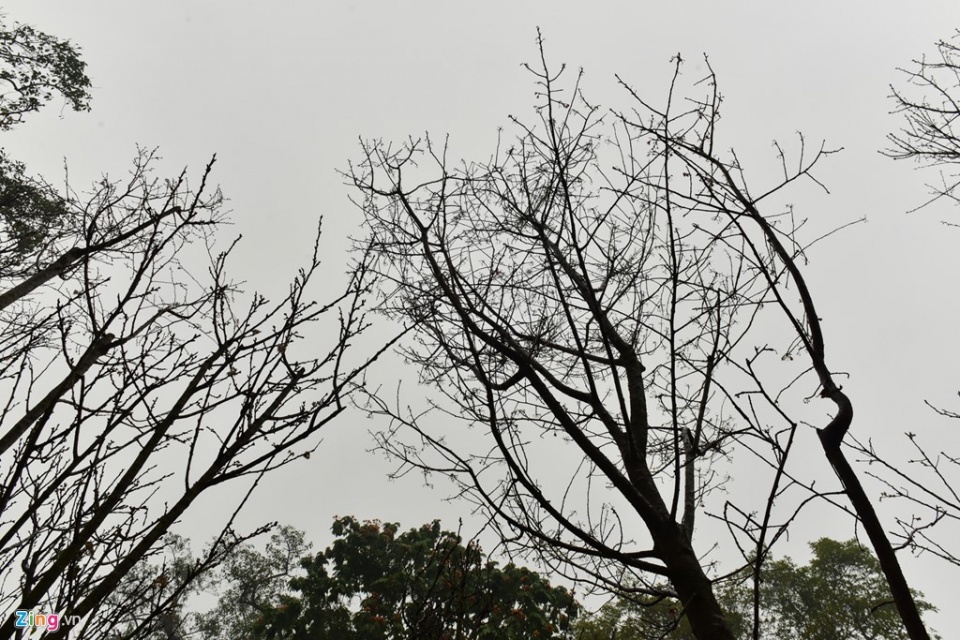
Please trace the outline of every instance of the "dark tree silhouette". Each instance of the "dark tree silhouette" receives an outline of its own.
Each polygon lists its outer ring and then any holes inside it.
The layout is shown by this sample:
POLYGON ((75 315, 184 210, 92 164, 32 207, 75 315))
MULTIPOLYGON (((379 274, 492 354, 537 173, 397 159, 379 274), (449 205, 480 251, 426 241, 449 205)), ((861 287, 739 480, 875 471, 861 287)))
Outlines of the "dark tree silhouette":
POLYGON ((563 637, 578 609, 571 593, 553 585, 531 570, 511 564, 500 566, 487 558, 478 544, 472 541, 465 544, 457 533, 441 530, 439 520, 402 533, 396 523, 360 522, 350 516, 334 520, 333 532, 338 538, 323 552, 303 559, 305 574, 296 576, 289 582, 295 593, 282 598, 279 606, 266 610, 255 624, 260 638, 398 640, 412 637, 424 640, 479 640, 485 638, 519 639, 563 637))
MULTIPOLYGON (((901 640, 908 637, 892 602, 888 585, 875 557, 855 540, 842 542, 824 538, 810 544, 814 556, 808 564, 798 566, 790 558, 772 559, 765 568, 764 580, 761 586, 765 629, 761 636, 766 640, 901 640)), ((606 604, 596 614, 579 617, 576 626, 578 640, 681 640, 689 637, 689 625, 678 615, 680 607, 672 600, 618 598, 606 604)), ((745 621, 752 617, 753 589, 745 582, 732 581, 722 588, 719 596, 740 638, 750 637, 745 621)), ((931 605, 918 598, 918 603, 922 610, 933 610, 931 605)))
MULTIPOLYGON (((871 476, 883 486, 884 497, 897 504, 896 528, 893 535, 899 546, 920 554, 927 553, 960 567, 960 552, 955 543, 960 522, 960 459, 949 445, 930 443, 919 433, 911 430, 904 434, 907 441, 899 452, 880 452, 868 438, 851 444, 872 466, 871 476)), ((927 170, 936 169, 940 179, 929 183, 931 198, 916 209, 938 202, 960 203, 957 191, 960 183, 960 35, 958 31, 951 39, 936 42, 936 54, 916 60, 908 67, 901 69, 902 82, 891 88, 896 113, 902 117, 902 128, 888 136, 889 146, 884 153, 891 158, 914 162, 927 170)), ((932 416, 960 421, 960 413, 943 398, 925 400, 932 416)), ((948 219, 943 223, 950 226, 960 226, 948 219)))
POLYGON ((755 584, 754 635, 760 634, 759 595, 763 564, 771 547, 807 500, 825 497, 846 510, 834 495, 816 492, 790 454, 800 431, 794 402, 816 396, 830 400, 837 413, 816 431, 856 516, 870 537, 911 638, 928 638, 887 536, 841 447, 852 421, 852 405, 827 363, 821 322, 801 269, 805 256, 793 211, 761 212, 774 195, 800 179, 819 184, 811 171, 830 151, 822 146, 810 152, 801 136, 796 159, 776 145, 783 172, 781 181, 756 191, 748 188, 739 158, 718 143, 720 97, 712 70, 699 86, 705 97, 684 99, 679 88, 681 59, 664 102, 657 107, 620 79, 632 102, 630 110, 604 112, 581 95, 580 80, 565 86, 545 62, 541 43, 535 125, 512 117, 516 138, 502 137, 491 161, 454 167, 445 148, 428 137, 399 146, 370 141, 349 176, 360 192, 376 269, 383 281, 382 309, 417 333, 405 354, 444 397, 442 426, 419 408, 371 396, 369 410, 390 416, 394 426, 380 443, 407 466, 450 476, 503 527, 503 538, 584 579, 613 590, 632 589, 679 600, 695 638, 733 638, 707 569, 693 542, 700 507, 722 518, 752 568, 755 584), (742 506, 717 494, 729 458, 741 474, 745 465, 767 482, 765 502, 742 506), (489 439, 472 451, 445 437, 457 420, 484 428, 489 439))
POLYGON ((890 144, 885 153, 892 158, 911 160, 927 166, 940 168, 940 182, 930 184, 932 201, 945 198, 960 204, 960 194, 956 193, 960 185, 960 45, 960 30, 951 39, 938 41, 936 55, 930 58, 925 57, 914 61, 912 66, 901 70, 906 79, 901 88, 891 87, 896 112, 903 116, 903 129, 888 136, 890 144))
MULTIPOLYGON (((366 328, 362 302, 371 281, 362 260, 341 292, 322 303, 311 300, 310 288, 320 265, 318 245, 279 301, 244 292, 227 275, 232 242, 223 242, 222 194, 209 184, 213 161, 191 182, 185 173, 162 182, 151 174, 152 151, 140 151, 128 175, 118 179, 105 176, 86 194, 67 186, 60 194, 41 181, 28 179, 23 166, 4 159, 0 166, 0 556, 0 609, 30 609, 81 617, 82 627, 62 626, 44 637, 106 637, 118 611, 131 603, 107 598, 139 561, 161 551, 163 537, 200 495, 228 482, 245 482, 248 495, 267 472, 306 455, 317 446, 316 432, 339 415, 378 351, 375 347, 355 356, 348 348, 366 328), (304 347, 311 335, 321 340, 304 347)), ((0 96, 0 130, 11 127, 58 91, 76 109, 86 108, 88 82, 78 52, 70 45, 22 25, 0 25, 0 81, 13 86, 0 96)), ((217 563, 231 547, 246 539, 230 530, 231 517, 219 541, 192 571, 196 575, 217 563)), ((154 616, 167 615, 176 603, 176 594, 155 604, 154 616)), ((13 615, 0 622, 0 638, 14 636, 13 615)), ((145 576, 139 593, 150 593, 162 576, 145 576)))

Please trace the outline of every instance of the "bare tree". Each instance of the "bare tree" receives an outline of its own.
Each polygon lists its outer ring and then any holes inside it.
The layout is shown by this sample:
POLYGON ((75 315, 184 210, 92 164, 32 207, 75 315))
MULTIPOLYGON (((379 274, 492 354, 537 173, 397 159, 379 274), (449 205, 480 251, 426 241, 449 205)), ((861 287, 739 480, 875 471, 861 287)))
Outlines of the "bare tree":
MULTIPOLYGON (((0 595, 7 609, 45 608, 91 618, 91 629, 110 616, 99 607, 137 560, 149 554, 201 494, 229 481, 247 479, 251 491, 266 473, 314 450, 316 432, 344 411, 344 399, 356 386, 376 351, 353 363, 347 347, 367 327, 361 305, 370 281, 362 264, 342 293, 321 305, 309 299, 308 288, 319 267, 318 247, 279 303, 256 294, 245 299, 226 275, 229 250, 217 251, 212 240, 221 222, 219 192, 207 193, 208 166, 195 189, 183 177, 160 185, 148 176, 146 155, 140 157, 130 178, 120 185, 106 179, 92 197, 70 212, 83 228, 97 228, 72 246, 50 249, 57 259, 44 261, 31 277, 5 285, 0 370, 4 397, 0 443, 4 474, 0 492, 0 568, 18 580, 0 595), (313 324, 328 343, 317 356, 302 354, 313 324), (207 275, 199 278, 190 263, 209 255, 207 275)), ((0 634, 12 632, 11 620, 0 634)))
POLYGON ((805 257, 793 211, 760 212, 785 187, 805 178, 822 187, 810 171, 830 151, 821 146, 810 153, 802 137, 794 160, 777 145, 783 179, 755 194, 747 187, 739 159, 716 142, 721 98, 712 72, 700 83, 705 97, 685 100, 679 90, 681 58, 663 106, 654 106, 620 79, 633 102, 631 110, 604 113, 580 94, 580 78, 565 87, 546 63, 541 45, 535 125, 512 118, 517 138, 502 138, 490 162, 451 167, 446 148, 427 138, 396 147, 379 141, 365 144, 363 161, 351 168, 350 177, 360 191, 377 272, 384 287, 381 309, 414 329, 417 338, 404 352, 446 399, 433 405, 444 417, 440 425, 423 409, 371 396, 369 410, 392 417, 394 428, 381 436, 381 447, 402 459, 401 473, 414 468, 449 476, 502 526, 504 539, 584 579, 616 591, 634 583, 638 592, 676 599, 696 638, 733 638, 713 589, 710 566, 693 545, 698 512, 716 516, 730 531, 755 579, 754 638, 760 635, 759 581, 769 549, 809 500, 826 499, 859 518, 874 545, 911 638, 928 638, 893 552, 868 498, 840 448, 852 420, 852 406, 827 364, 820 320, 800 269, 805 257), (831 400, 838 411, 817 434, 841 481, 851 506, 815 489, 791 454, 795 440, 804 434, 795 403, 817 396, 831 400), (760 503, 738 504, 720 492, 725 474, 748 472, 768 483, 760 503), (453 442, 452 421, 484 426, 487 437, 473 450, 453 442))
POLYGON ((960 31, 950 40, 942 40, 936 44, 937 52, 934 57, 915 60, 912 67, 900 70, 907 77, 903 88, 891 87, 896 112, 902 113, 904 124, 901 130, 888 136, 890 146, 885 153, 892 158, 912 160, 926 166, 941 167, 939 183, 930 185, 933 201, 944 197, 960 204, 960 195, 956 192, 960 186, 960 68, 960 31))
MULTIPOLYGON (((898 504, 894 537, 900 548, 907 548, 917 554, 926 553, 960 567, 960 552, 955 545, 960 521, 960 458, 941 443, 934 446, 919 433, 911 431, 904 434, 908 442, 895 454, 879 451, 869 439, 852 441, 853 447, 871 466, 870 474, 883 488, 883 497, 898 504)), ((904 79, 900 87, 891 87, 894 111, 902 116, 902 129, 888 136, 890 146, 883 152, 891 158, 915 162, 924 168, 938 168, 939 180, 929 185, 932 198, 918 208, 944 199, 955 204, 960 203, 957 191, 960 184, 960 37, 958 31, 951 39, 936 42, 936 54, 913 61, 912 65, 901 70, 904 79)), ((946 406, 942 400, 925 400, 932 416, 960 421, 960 413, 946 406)), ((945 220, 946 225, 959 226, 945 220)))
MULTIPOLYGON (((363 302, 371 283, 366 263, 361 259, 341 291, 322 303, 311 300, 310 288, 320 268, 319 233, 311 255, 278 301, 246 292, 228 276, 228 259, 236 242, 216 243, 224 221, 221 193, 209 184, 212 160, 192 183, 186 173, 163 181, 151 174, 152 152, 140 151, 128 175, 119 180, 105 176, 86 194, 68 187, 58 194, 42 181, 26 179, 23 166, 4 161, 0 185, 0 572, 0 607, 77 616, 81 626, 63 626, 44 637, 109 638, 110 624, 129 603, 111 595, 139 561, 164 551, 164 537, 200 496, 230 482, 247 488, 238 510, 266 473, 313 452, 318 431, 344 411, 345 402, 381 349, 349 349, 367 327, 363 302)), ((76 49, 26 27, 0 27, 0 79, 16 87, 0 96, 0 130, 16 122, 56 90, 84 109, 87 83, 76 49), (24 42, 33 43, 34 58, 22 52, 24 42)), ((123 583, 127 592, 154 605, 148 618, 172 621, 179 593, 163 590, 167 580, 162 573, 123 583)), ((232 533, 233 513, 220 538, 178 584, 186 585, 248 537, 232 533)), ((0 622, 0 637, 14 637, 16 618, 11 616, 0 622)))

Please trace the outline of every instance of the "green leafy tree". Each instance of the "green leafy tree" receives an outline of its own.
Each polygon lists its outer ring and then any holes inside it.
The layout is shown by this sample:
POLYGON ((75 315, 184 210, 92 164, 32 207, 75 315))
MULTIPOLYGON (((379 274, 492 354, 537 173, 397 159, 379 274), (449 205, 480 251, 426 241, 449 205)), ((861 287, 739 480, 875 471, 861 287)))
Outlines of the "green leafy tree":
MULTIPOLYGON (((0 13, 0 131, 8 131, 59 93, 70 108, 77 111, 89 111, 90 83, 79 49, 70 42, 15 22, 9 22, 0 13)), ((36 254, 50 245, 69 217, 69 209, 63 199, 44 182, 28 176, 24 165, 9 158, 0 149, 0 275, 8 276, 20 273, 23 265, 35 264, 43 257, 36 254)))
MULTIPOLYGON (((844 542, 823 538, 810 544, 814 555, 807 566, 797 566, 789 557, 773 562, 766 568, 761 588, 761 602, 765 611, 764 620, 769 638, 816 640, 898 640, 908 638, 894 606, 889 587, 884 578, 877 559, 854 539, 844 542)), ((933 610, 931 605, 916 597, 920 612, 933 610)))
POLYGON ((220 595, 217 607, 205 614, 194 617, 196 628, 204 638, 218 638, 238 640, 259 637, 257 630, 265 618, 282 605, 281 596, 291 593, 289 587, 291 579, 295 577, 301 560, 309 551, 312 545, 304 540, 304 533, 290 526, 283 526, 273 535, 262 553, 250 545, 243 545, 228 555, 227 559, 210 580, 210 587, 220 595))
POLYGON ((79 48, 68 41, 42 32, 30 26, 14 22, 8 23, 0 13, 0 130, 7 130, 20 123, 27 114, 37 111, 56 94, 60 94, 71 108, 77 111, 89 111, 90 83, 85 71, 86 65, 79 54, 79 48))
MULTIPOLYGON (((808 565, 799 566, 788 557, 765 564, 760 589, 760 638, 774 640, 901 640, 909 637, 901 622, 877 559, 854 539, 844 542, 823 538, 810 544, 814 556, 808 565)), ((576 637, 581 640, 651 640, 658 639, 683 640, 693 637, 679 603, 670 599, 646 597, 634 599, 620 598, 604 606, 594 615, 582 618, 576 625, 576 637)), ((746 580, 730 583, 718 589, 718 597, 738 638, 753 638, 752 583, 746 580)), ((914 594, 921 612, 934 610, 931 605, 922 600, 921 594, 914 594)))
POLYGON ((577 606, 571 592, 555 587, 531 570, 511 564, 502 567, 485 557, 479 545, 472 541, 464 545, 459 534, 442 530, 438 521, 400 534, 397 523, 360 522, 351 517, 336 518, 332 529, 338 540, 322 553, 301 562, 306 574, 290 581, 296 596, 282 596, 280 605, 266 614, 257 626, 267 638, 362 640, 413 638, 437 640, 560 638, 576 614, 577 606))
POLYGON ((255 619, 278 603, 278 594, 286 592, 291 577, 311 545, 305 542, 303 532, 288 526, 278 527, 261 553, 248 542, 276 525, 269 523, 247 536, 239 537, 232 531, 226 531, 212 541, 199 557, 192 552, 188 541, 172 533, 165 538, 161 555, 138 563, 109 597, 109 604, 120 613, 109 640, 179 640, 187 637, 249 639, 255 619), (219 595, 217 608, 202 613, 195 610, 196 597, 219 595))
MULTIPOLYGON (((573 637, 580 640, 685 640, 694 638, 689 622, 683 614, 683 606, 674 599, 665 596, 639 595, 633 598, 622 596, 606 604, 595 614, 581 617, 576 623, 573 637)), ((717 589, 718 600, 724 610, 729 625, 736 638, 747 638, 751 635, 745 632, 745 611, 749 603, 748 592, 726 585, 717 589)))
POLYGON ((163 567, 144 560, 118 592, 130 604, 113 637, 128 640, 166 640, 193 637, 215 640, 305 639, 382 640, 414 638, 425 640, 513 640, 569 638, 579 607, 570 591, 552 585, 533 570, 511 564, 503 566, 488 559, 476 542, 464 544, 459 534, 442 530, 438 521, 401 533, 398 524, 344 517, 335 519, 332 532, 338 537, 325 551, 311 556, 302 532, 290 527, 281 527, 262 552, 242 539, 233 544, 218 538, 199 559, 193 556, 186 541, 172 537, 163 567), (177 599, 178 615, 154 616, 156 605, 145 598, 177 599), (197 580, 190 575, 205 559, 218 554, 218 566, 197 580), (195 597, 217 593, 217 607, 199 613, 195 597), (150 577, 155 578, 144 595, 135 590, 150 577))
POLYGON ((27 176, 25 166, 21 163, 10 160, 0 149, 0 274, 11 276, 31 267, 24 259, 39 251, 69 215, 69 210, 63 200, 46 185, 27 176))
POLYGON ((199 558, 191 554, 188 542, 171 536, 162 566, 153 561, 141 562, 112 597, 125 605, 111 640, 180 640, 193 637, 208 640, 386 640, 416 638, 420 640, 514 640, 570 638, 579 607, 570 591, 553 586, 534 571, 510 563, 502 567, 487 558, 476 542, 463 543, 459 534, 442 530, 437 520, 400 534, 399 524, 337 517, 332 528, 337 538, 325 551, 311 556, 303 532, 288 526, 280 527, 262 552, 244 539, 219 536, 199 558), (198 612, 197 597, 217 593, 218 605, 209 611, 198 612), (160 602, 177 602, 175 607, 160 607, 160 602))

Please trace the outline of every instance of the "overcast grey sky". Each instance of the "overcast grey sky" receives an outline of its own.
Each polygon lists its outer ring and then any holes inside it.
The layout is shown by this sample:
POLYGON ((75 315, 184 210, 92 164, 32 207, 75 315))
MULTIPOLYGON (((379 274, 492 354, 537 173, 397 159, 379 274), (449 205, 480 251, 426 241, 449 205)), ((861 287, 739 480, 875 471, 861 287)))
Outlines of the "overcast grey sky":
MULTIPOLYGON (((901 447, 903 430, 945 439, 956 426, 935 419, 922 400, 948 404, 960 385, 958 275, 960 233, 938 223, 957 212, 939 206, 906 215, 925 198, 924 176, 880 156, 885 134, 898 125, 888 95, 897 71, 960 28, 960 4, 953 2, 498 2, 466 3, 447 1, 306 2, 30 0, 4 3, 8 17, 80 44, 94 85, 92 113, 74 114, 53 106, 4 138, 4 148, 55 183, 66 158, 74 185, 126 169, 137 145, 161 147, 164 168, 173 173, 186 165, 198 172, 214 152, 219 156, 215 177, 230 200, 236 233, 244 235, 236 270, 255 288, 284 287, 307 252, 318 215, 326 216, 325 261, 334 274, 345 268, 345 239, 360 219, 336 170, 358 155, 358 138, 450 134, 452 157, 487 159, 508 114, 529 115, 534 85, 519 63, 536 59, 535 28, 541 27, 550 61, 586 69, 586 96, 606 107, 626 103, 612 76, 617 72, 653 100, 663 95, 672 69, 668 59, 679 52, 688 62, 684 73, 695 77, 707 53, 725 98, 722 140, 736 147, 753 183, 775 178, 774 138, 792 146, 797 131, 845 151, 827 161, 818 173, 833 195, 804 187, 789 193, 799 215, 826 229, 865 216, 869 221, 817 245, 808 274, 824 321, 831 365, 851 375, 846 385, 858 410, 853 432, 891 447, 901 447)), ((249 527, 274 519, 305 529, 322 546, 334 514, 398 521, 409 527, 440 516, 450 528, 467 515, 465 505, 441 503, 443 487, 430 491, 415 478, 386 483, 388 463, 367 453, 371 423, 355 413, 331 427, 317 456, 280 472, 265 483, 242 522, 249 527)), ((956 571, 923 561, 907 563, 908 576, 944 611, 934 619, 942 631, 951 620, 956 571)), ((816 535, 850 536, 849 522, 800 524, 787 549, 803 558, 803 543, 816 535)), ((202 514, 194 512, 184 523, 184 533, 203 540, 202 514)), ((823 482, 836 482, 821 455, 823 482)), ((225 503, 209 500, 200 506, 216 512, 225 503)), ((812 428, 803 435, 809 445, 816 440, 812 428)))

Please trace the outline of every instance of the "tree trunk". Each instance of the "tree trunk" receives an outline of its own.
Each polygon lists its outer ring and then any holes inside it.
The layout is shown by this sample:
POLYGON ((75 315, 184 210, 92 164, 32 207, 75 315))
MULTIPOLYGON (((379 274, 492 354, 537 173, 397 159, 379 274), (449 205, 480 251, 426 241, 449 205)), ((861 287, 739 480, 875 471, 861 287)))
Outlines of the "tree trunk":
POLYGON ((699 640, 735 640, 735 636, 726 621, 725 615, 714 594, 712 582, 705 574, 690 542, 675 523, 669 521, 657 537, 656 545, 669 572, 671 582, 676 591, 694 636, 699 640))
POLYGON ((870 540, 890 588, 896 607, 911 640, 929 640, 930 638, 919 612, 894 550, 876 513, 871 502, 854 471, 841 450, 842 432, 838 438, 829 428, 817 430, 825 453, 842 483, 853 507, 870 540))

